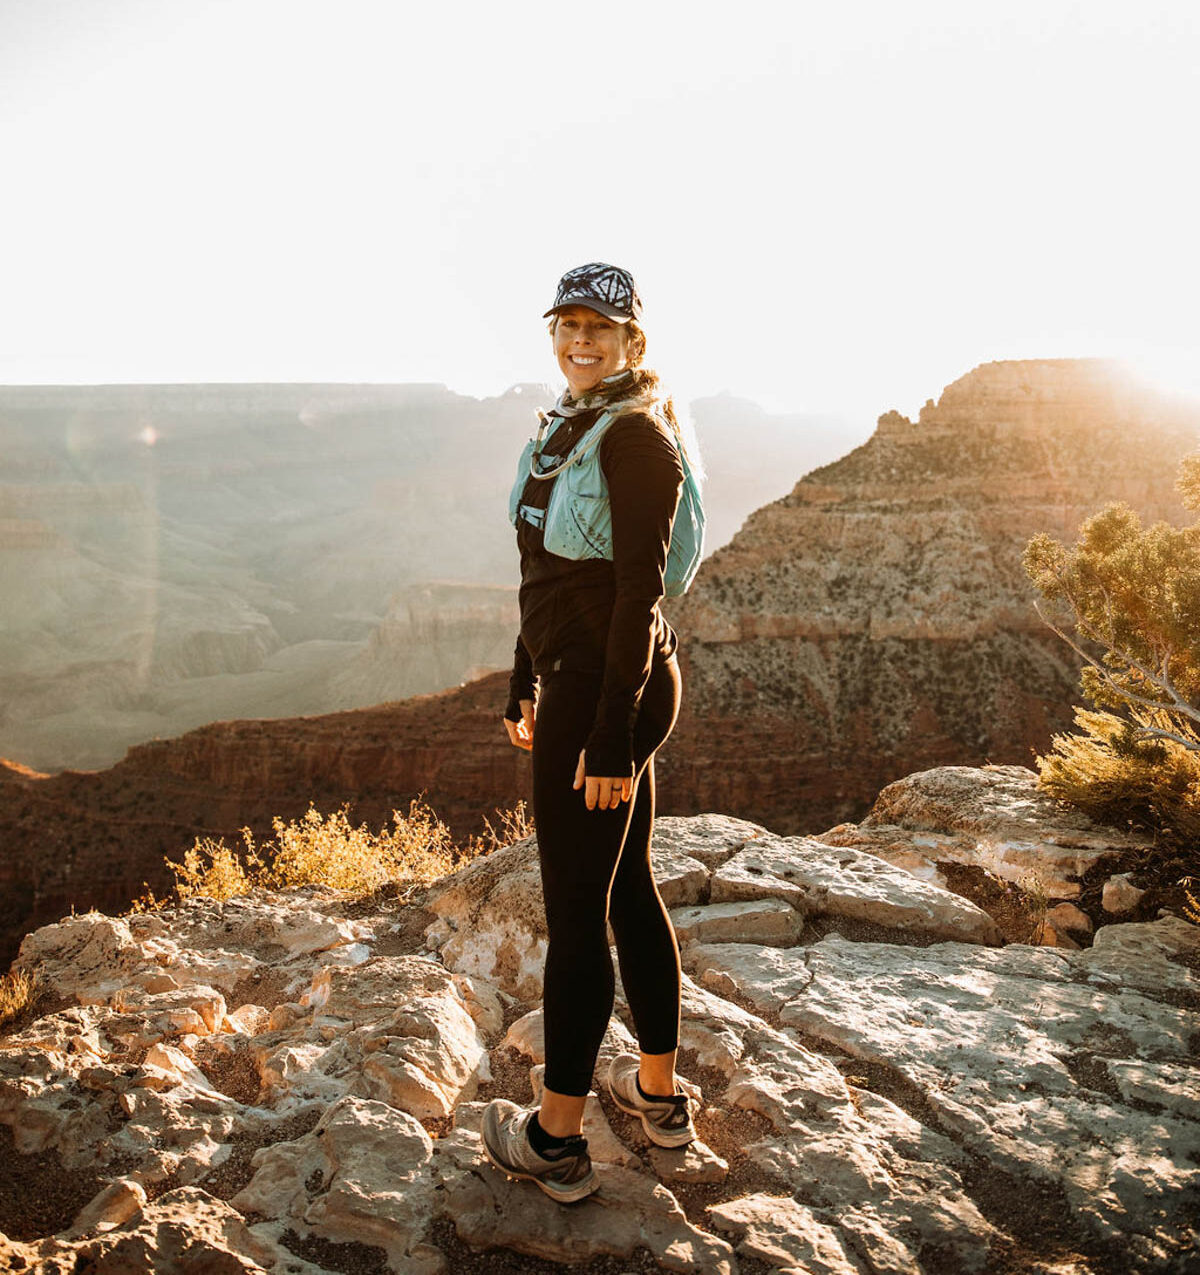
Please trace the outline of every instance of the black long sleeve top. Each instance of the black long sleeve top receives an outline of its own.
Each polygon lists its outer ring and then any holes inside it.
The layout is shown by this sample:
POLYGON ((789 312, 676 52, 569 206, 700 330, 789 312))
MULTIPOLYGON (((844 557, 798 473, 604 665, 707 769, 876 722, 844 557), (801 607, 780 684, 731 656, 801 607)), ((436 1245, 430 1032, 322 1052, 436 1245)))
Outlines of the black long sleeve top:
MULTIPOLYGON (((608 485, 612 519, 613 559, 570 560, 545 550, 542 530, 521 519, 516 530, 521 562, 520 610, 522 627, 516 644, 507 718, 520 720, 519 700, 534 698, 534 677, 562 669, 604 674, 595 722, 585 746, 588 774, 615 777, 632 773, 632 733, 640 699, 654 660, 675 654, 677 637, 659 610, 670 534, 684 474, 670 427, 647 413, 630 413, 608 426, 600 445, 600 464, 608 485)), ((600 408, 576 415, 560 425, 544 446, 544 456, 565 456, 598 417, 600 408)), ((545 509, 553 482, 528 479, 521 503, 545 509)))

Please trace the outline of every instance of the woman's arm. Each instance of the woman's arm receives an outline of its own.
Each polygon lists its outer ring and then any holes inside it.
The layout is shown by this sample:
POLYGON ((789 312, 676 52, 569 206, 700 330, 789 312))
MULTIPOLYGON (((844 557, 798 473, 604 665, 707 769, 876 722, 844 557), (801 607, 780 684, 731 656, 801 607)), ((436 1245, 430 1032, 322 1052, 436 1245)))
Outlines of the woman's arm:
POLYGON ((531 658, 519 634, 514 651, 514 666, 510 678, 509 697, 504 716, 504 721, 510 740, 515 746, 525 749, 531 749, 535 718, 534 701, 535 693, 531 658))
POLYGON ((607 638, 603 687, 594 724, 583 751, 585 776, 622 780, 633 774, 632 734, 642 693, 650 672, 656 627, 660 621, 655 607, 663 594, 663 578, 671 529, 684 473, 674 443, 660 424, 644 414, 621 418, 609 428, 601 445, 601 463, 608 484, 612 519, 615 600, 607 638))

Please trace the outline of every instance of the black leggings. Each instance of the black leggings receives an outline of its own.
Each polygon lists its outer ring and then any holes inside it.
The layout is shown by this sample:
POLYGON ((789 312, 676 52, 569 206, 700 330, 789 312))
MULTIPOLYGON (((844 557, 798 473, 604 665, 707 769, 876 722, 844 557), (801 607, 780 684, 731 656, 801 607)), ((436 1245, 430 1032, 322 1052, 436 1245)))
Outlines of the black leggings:
POLYGON ((641 700, 634 733, 635 782, 631 800, 612 810, 586 809, 583 789, 571 788, 579 755, 593 724, 602 682, 601 675, 564 671, 544 677, 537 710, 532 759, 534 813, 549 936, 544 985, 546 1087, 559 1094, 583 1096, 590 1090, 595 1062, 614 1004, 614 977, 605 921, 615 935, 622 979, 642 1052, 664 1054, 678 1047, 681 968, 675 934, 651 872, 650 845, 654 814, 654 754, 669 735, 678 713, 681 680, 675 659, 655 661, 641 700))

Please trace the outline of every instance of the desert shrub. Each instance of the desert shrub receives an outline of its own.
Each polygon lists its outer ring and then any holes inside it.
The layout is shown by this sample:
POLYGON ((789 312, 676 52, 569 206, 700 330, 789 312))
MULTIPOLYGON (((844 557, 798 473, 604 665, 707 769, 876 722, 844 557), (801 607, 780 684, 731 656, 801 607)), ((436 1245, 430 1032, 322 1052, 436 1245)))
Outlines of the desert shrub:
POLYGON ((242 828, 242 846, 229 847, 223 839, 198 838, 179 861, 165 860, 175 878, 175 894, 181 899, 199 895, 224 900, 257 888, 280 889, 317 883, 362 897, 386 886, 398 886, 408 893, 428 884, 471 859, 527 835, 531 829, 523 801, 511 810, 497 812, 497 826, 485 819, 485 832, 456 844, 449 829, 421 799, 413 799, 407 812, 394 811, 391 823, 377 831, 349 822, 347 805, 326 816, 311 806, 302 818, 286 821, 277 816, 272 821, 273 836, 259 844, 249 828, 242 828))
POLYGON ((1107 711, 1076 708, 1076 732, 1054 736, 1049 753, 1036 758, 1042 785, 1055 796, 1079 807, 1102 822, 1155 829, 1183 841, 1194 842, 1200 839, 1200 753, 1167 739, 1146 739, 1142 732, 1150 715, 1140 708, 1131 710, 1129 719, 1107 711))
MULTIPOLYGON (((1200 521, 1181 528, 1160 522, 1144 528, 1136 512, 1124 504, 1112 504, 1081 524, 1076 544, 1068 547, 1041 533, 1027 544, 1023 565, 1048 606, 1038 605, 1039 615, 1083 658, 1082 692, 1096 710, 1077 709, 1077 732, 1055 736, 1049 753, 1036 759, 1041 783, 1049 792, 1110 823, 1141 825, 1162 834, 1163 842, 1182 848, 1194 845, 1200 832, 1200 521)), ((1187 508, 1200 512, 1200 455, 1185 457, 1177 484, 1187 508)))

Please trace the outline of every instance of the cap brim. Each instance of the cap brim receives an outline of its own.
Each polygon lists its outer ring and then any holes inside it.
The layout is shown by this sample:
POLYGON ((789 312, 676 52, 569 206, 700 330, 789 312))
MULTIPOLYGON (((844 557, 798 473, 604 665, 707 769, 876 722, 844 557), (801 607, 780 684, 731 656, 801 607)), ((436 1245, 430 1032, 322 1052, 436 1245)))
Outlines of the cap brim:
POLYGON ((550 317, 567 308, 578 307, 590 309, 617 323, 626 323, 632 320, 633 316, 603 302, 590 297, 582 298, 566 299, 546 312, 542 317, 550 317))

